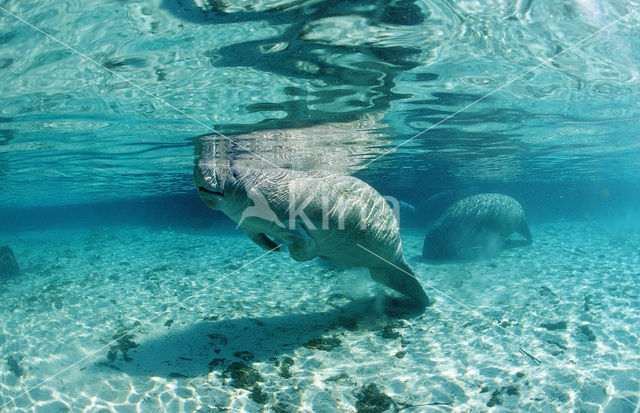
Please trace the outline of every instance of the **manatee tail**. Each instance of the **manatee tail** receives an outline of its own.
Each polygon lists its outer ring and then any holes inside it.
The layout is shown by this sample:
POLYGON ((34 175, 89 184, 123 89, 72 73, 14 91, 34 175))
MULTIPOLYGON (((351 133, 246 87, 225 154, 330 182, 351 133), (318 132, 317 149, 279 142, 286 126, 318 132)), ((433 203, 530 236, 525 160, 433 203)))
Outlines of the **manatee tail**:
POLYGON ((383 268, 369 268, 372 279, 410 298, 422 309, 427 308, 430 304, 429 299, 409 266, 405 264, 396 268, 390 265, 383 268))
POLYGON ((516 231, 530 242, 532 241, 532 236, 529 229, 526 219, 522 218, 522 219, 516 231))

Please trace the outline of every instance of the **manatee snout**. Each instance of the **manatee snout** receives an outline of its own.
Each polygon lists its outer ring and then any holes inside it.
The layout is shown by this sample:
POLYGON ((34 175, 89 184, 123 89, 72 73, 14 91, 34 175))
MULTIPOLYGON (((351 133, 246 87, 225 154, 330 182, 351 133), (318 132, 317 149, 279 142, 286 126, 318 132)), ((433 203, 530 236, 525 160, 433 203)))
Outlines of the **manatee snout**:
POLYGON ((198 193, 200 197, 205 203, 209 207, 216 210, 221 210, 224 206, 225 201, 224 194, 224 185, 221 184, 213 169, 208 174, 209 168, 205 165, 201 165, 199 162, 194 169, 194 183, 198 189, 198 193))

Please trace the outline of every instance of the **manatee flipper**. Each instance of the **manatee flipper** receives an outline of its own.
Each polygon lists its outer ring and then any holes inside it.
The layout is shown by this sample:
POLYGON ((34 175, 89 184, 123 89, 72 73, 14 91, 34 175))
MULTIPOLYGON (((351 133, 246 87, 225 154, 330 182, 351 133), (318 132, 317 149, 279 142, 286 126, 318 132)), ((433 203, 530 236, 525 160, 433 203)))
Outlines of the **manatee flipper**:
POLYGON ((408 266, 403 271, 392 266, 388 266, 384 268, 370 268, 370 274, 373 280, 386 286, 411 298, 422 308, 424 308, 430 305, 429 299, 418 281, 411 270, 408 266))
POLYGON ((516 231, 518 233, 524 237, 529 241, 531 242, 532 240, 532 236, 529 229, 526 219, 522 218, 522 219, 516 231))
POLYGON ((278 245, 264 234, 262 233, 254 233, 246 231, 245 232, 247 235, 254 243, 263 248, 269 250, 279 251, 278 245))
POLYGON ((314 239, 309 234, 306 228, 302 222, 296 221, 295 224, 295 229, 282 236, 283 239, 288 247, 291 258, 297 261, 308 261, 317 257, 317 247, 314 239))

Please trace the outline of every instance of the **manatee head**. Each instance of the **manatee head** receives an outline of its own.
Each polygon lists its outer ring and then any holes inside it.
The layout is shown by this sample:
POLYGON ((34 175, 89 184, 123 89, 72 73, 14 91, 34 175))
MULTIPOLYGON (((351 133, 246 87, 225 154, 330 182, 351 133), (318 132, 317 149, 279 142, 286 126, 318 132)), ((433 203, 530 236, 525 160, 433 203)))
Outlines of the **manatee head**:
POLYGON ((198 190, 199 195, 206 205, 215 210, 222 210, 227 203, 224 192, 228 173, 221 171, 217 171, 214 164, 201 161, 196 164, 194 171, 194 182, 198 190))
POLYGON ((201 159, 197 161, 194 170, 194 182, 198 190, 199 195, 208 207, 215 210, 220 210, 228 214, 233 214, 244 209, 247 205, 247 198, 246 191, 237 171, 234 170, 231 166, 201 159))

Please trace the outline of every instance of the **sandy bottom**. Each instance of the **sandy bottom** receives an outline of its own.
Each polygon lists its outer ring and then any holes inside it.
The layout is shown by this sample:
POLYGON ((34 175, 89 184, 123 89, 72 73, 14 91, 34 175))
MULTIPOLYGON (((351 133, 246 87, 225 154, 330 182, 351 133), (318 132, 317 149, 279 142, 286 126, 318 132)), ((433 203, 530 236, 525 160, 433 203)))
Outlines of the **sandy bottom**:
POLYGON ((434 304, 421 316, 390 317, 383 310, 387 291, 369 280, 366 269, 342 270, 317 261, 296 264, 284 253, 267 254, 238 233, 193 232, 132 227, 0 234, 0 244, 12 246, 23 274, 0 284, 0 411, 56 412, 215 411, 333 412, 432 411, 526 411, 637 412, 640 393, 640 234, 591 223, 563 221, 532 226, 534 245, 505 250, 498 257, 466 262, 435 264, 420 259, 423 232, 404 231, 405 252, 434 304))

